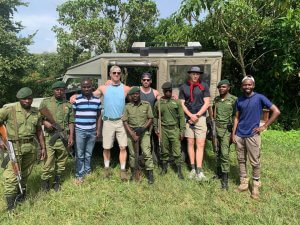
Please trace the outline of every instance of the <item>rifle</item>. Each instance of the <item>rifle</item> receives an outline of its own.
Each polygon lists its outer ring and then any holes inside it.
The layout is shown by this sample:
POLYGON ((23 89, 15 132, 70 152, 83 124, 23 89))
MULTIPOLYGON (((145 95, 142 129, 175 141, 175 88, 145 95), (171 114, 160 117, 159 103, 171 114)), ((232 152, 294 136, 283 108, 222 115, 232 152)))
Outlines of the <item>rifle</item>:
POLYGON ((18 184, 21 196, 24 192, 21 182, 22 178, 19 164, 17 161, 15 153, 12 142, 8 141, 8 138, 6 129, 4 125, 0 125, 0 134, 2 138, 3 143, 8 152, 8 156, 7 158, 6 156, 1 165, 2 168, 6 168, 7 163, 10 161, 11 161, 13 171, 17 179, 18 184))
POLYGON ((67 151, 72 158, 74 158, 74 157, 69 150, 68 144, 68 140, 65 134, 63 129, 54 119, 54 118, 51 113, 47 107, 44 107, 39 110, 42 115, 46 118, 48 122, 50 122, 53 127, 55 131, 53 135, 51 137, 49 141, 49 145, 52 146, 54 146, 57 140, 60 139, 67 150, 67 151))
POLYGON ((208 110, 209 111, 210 123, 209 121, 210 127, 210 134, 213 147, 213 151, 217 154, 218 154, 218 150, 219 150, 218 146, 218 142, 216 128, 216 123, 214 117, 216 112, 216 108, 214 111, 213 113, 213 111, 211 105, 208 110))
POLYGON ((134 173, 134 179, 137 181, 141 181, 141 168, 139 162, 139 155, 140 141, 138 140, 134 143, 135 157, 134 173))
POLYGON ((218 153, 218 143, 216 129, 216 123, 214 119, 212 119, 211 122, 211 130, 212 128, 211 135, 212 143, 214 152, 217 153, 218 153))
POLYGON ((162 132, 161 134, 162 130, 161 117, 161 104, 160 104, 161 102, 160 101, 162 100, 158 99, 158 124, 159 134, 158 138, 159 150, 158 152, 159 158, 160 161, 160 155, 162 151, 162 132))

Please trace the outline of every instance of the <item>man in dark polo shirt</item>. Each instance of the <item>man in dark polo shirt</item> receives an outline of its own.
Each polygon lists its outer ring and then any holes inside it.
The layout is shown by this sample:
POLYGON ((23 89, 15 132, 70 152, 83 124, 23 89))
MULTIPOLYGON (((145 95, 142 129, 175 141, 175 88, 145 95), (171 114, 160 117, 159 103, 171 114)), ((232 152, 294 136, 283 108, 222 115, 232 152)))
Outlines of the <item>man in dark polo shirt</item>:
POLYGON ((248 181, 246 165, 248 156, 253 172, 253 176, 252 174, 253 182, 251 196, 254 200, 259 198, 259 187, 261 186, 260 177, 260 156, 261 140, 260 133, 264 131, 269 125, 273 123, 280 114, 279 109, 273 104, 264 95, 254 92, 255 82, 252 76, 248 75, 242 79, 242 88, 244 95, 238 98, 236 105, 236 112, 233 129, 233 142, 236 143, 237 155, 240 172, 240 184, 237 190, 238 192, 247 191, 249 179, 248 181), (271 110, 272 114, 271 118, 265 122, 261 127, 260 124, 260 119, 262 111, 264 107, 265 107, 271 110))
POLYGON ((200 82, 200 76, 204 72, 198 67, 193 65, 188 72, 189 76, 189 80, 180 87, 179 92, 179 99, 181 100, 184 111, 187 119, 185 135, 187 139, 188 145, 188 152, 191 165, 191 171, 189 177, 191 179, 195 179, 199 181, 202 181, 206 179, 202 169, 202 165, 203 157, 206 135, 207 128, 206 123, 206 112, 210 104, 210 94, 208 85, 204 82, 200 82), (197 145, 196 154, 194 148, 195 140, 197 145), (195 160, 197 165, 195 167, 195 160))

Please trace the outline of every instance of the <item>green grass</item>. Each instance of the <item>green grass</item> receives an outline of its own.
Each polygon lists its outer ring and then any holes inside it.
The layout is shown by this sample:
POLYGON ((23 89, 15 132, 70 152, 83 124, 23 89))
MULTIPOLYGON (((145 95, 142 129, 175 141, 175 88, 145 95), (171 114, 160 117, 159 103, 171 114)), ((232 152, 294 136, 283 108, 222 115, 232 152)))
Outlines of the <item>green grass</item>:
MULTIPOLYGON (((183 181, 178 180, 176 175, 171 169, 165 177, 158 176, 159 169, 155 169, 155 185, 149 186, 144 178, 141 183, 130 182, 122 183, 119 179, 119 168, 115 167, 113 179, 108 180, 102 179, 102 168, 99 157, 94 163, 94 171, 82 186, 78 187, 73 184, 74 163, 70 160, 61 192, 51 191, 47 194, 39 191, 41 166, 36 166, 29 180, 29 197, 22 205, 18 206, 14 214, 6 214, 4 198, 0 201, 0 223, 5 225, 14 224, 126 224, 273 224, 300 224, 300 131, 285 132, 277 131, 267 131, 263 134, 262 159, 262 179, 261 197, 259 201, 252 200, 249 193, 238 193, 234 191, 238 183, 238 171, 235 151, 232 145, 231 157, 232 163, 230 177, 230 188, 228 192, 223 192, 219 189, 220 185, 218 181, 213 181, 201 184, 187 179, 183 181)), ((206 150, 204 168, 207 176, 211 178, 215 166, 212 152, 208 143, 206 150)), ((0 187, 0 195, 3 196, 3 183, 0 187)), ((186 167, 184 172, 187 176, 188 171, 186 167)))

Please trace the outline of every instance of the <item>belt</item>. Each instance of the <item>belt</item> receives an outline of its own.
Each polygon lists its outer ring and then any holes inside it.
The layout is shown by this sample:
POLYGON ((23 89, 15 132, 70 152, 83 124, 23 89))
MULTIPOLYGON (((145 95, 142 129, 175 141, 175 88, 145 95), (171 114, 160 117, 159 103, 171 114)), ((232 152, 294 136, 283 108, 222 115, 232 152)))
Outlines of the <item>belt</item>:
POLYGON ((15 142, 19 141, 21 145, 22 144, 32 143, 34 139, 33 137, 31 138, 22 139, 16 140, 9 140, 13 143, 17 143, 15 142))
POLYGON ((103 117, 103 121, 109 120, 110 121, 116 121, 121 119, 121 117, 119 118, 111 118, 104 116, 103 117))
POLYGON ((227 124, 224 124, 216 123, 216 127, 221 128, 227 129, 225 128, 227 128, 227 124))
POLYGON ((178 128, 178 125, 163 125, 161 126, 165 129, 171 129, 178 128))

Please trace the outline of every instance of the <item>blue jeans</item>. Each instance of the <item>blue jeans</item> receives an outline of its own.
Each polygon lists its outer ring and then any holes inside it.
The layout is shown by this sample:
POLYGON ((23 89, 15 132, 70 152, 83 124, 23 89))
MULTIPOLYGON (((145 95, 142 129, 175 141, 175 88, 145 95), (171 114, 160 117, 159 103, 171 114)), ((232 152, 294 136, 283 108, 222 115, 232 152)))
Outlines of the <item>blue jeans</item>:
POLYGON ((89 174, 91 171, 90 163, 92 154, 96 139, 96 130, 90 131, 86 131, 78 129, 75 130, 76 140, 76 172, 75 174, 76 178, 83 178, 84 174, 89 174))

